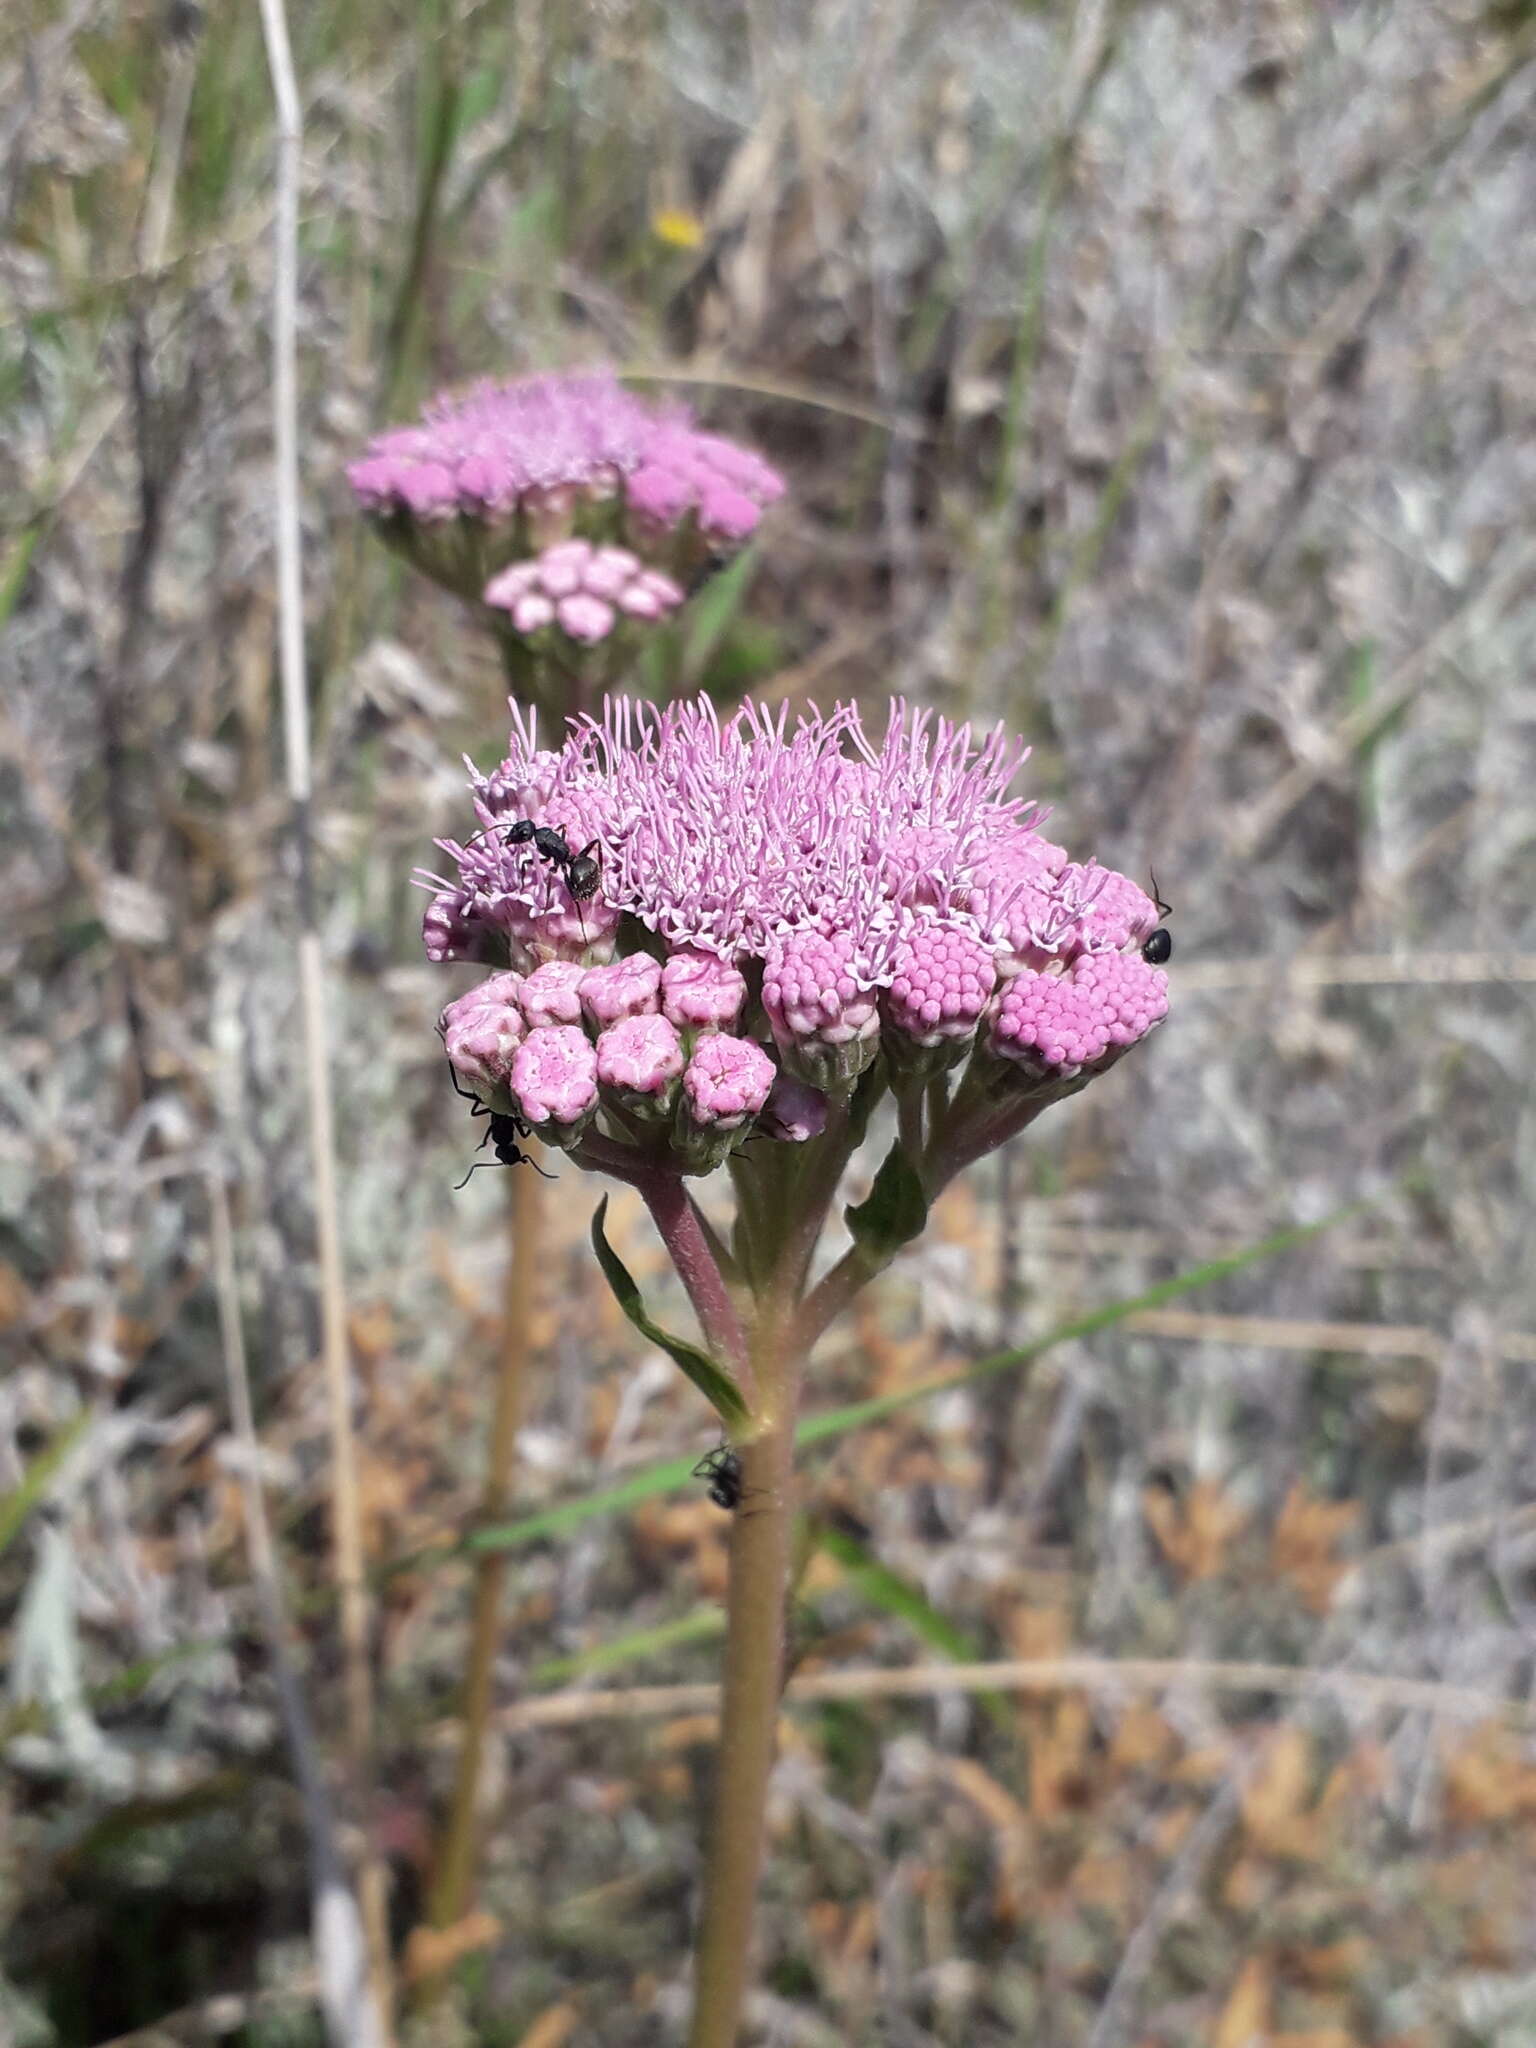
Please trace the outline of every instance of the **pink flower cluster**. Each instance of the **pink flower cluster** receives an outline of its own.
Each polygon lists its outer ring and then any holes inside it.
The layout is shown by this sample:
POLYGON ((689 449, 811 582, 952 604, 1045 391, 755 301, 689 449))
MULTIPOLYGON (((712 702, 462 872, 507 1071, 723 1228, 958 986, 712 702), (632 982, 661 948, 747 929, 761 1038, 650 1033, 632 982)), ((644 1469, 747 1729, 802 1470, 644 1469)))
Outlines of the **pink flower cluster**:
MULTIPOLYGON (((462 394, 444 394, 428 404, 419 423, 390 429, 375 438, 346 472, 358 504, 422 569, 466 596, 478 596, 496 573, 576 534, 597 544, 621 541, 686 581, 713 555, 734 552, 752 535, 764 511, 784 494, 782 478, 756 453, 697 428, 682 405, 653 407, 622 388, 608 371, 585 371, 478 384, 462 394)), ((577 607, 577 618, 594 619, 590 608, 577 607)))
POLYGON ((608 638, 623 618, 652 622, 662 619, 683 603, 685 593, 671 577, 644 566, 633 552, 616 546, 599 546, 579 537, 552 545, 531 561, 515 563, 494 576, 483 593, 487 606, 506 612, 515 631, 527 637, 553 627, 588 647, 608 638))
POLYGON ((1009 792, 1027 751, 998 730, 984 736, 897 703, 881 740, 870 738, 852 707, 791 717, 748 703, 724 721, 708 699, 666 707, 615 697, 598 716, 573 720, 559 750, 540 748, 535 715, 516 711, 508 759, 472 784, 480 829, 467 841, 440 841, 458 875, 426 878, 436 891, 423 926, 432 958, 500 958, 512 967, 444 1013, 450 1058, 470 1086, 506 1088, 530 1126, 581 1126, 606 1104, 620 1119, 667 1120, 689 1170, 701 1170, 753 1127, 777 1139, 812 1137, 885 1047, 894 1071, 939 1073, 970 1058, 990 1087, 1038 1088, 1103 1070, 1167 1014, 1167 976, 1142 953, 1158 919, 1155 904, 1129 877, 1069 858, 1041 834, 1036 808, 1009 792), (527 819, 554 830, 570 853, 593 846, 599 885, 589 898, 572 896, 566 866, 511 827, 527 819), (558 1088, 545 1081, 545 1064, 558 1062, 558 1088))
MULTIPOLYGON (((567 1147, 578 1144, 603 1104, 633 1132, 671 1123, 670 1145, 682 1169, 699 1173, 719 1164, 767 1104, 778 1077, 773 1061, 755 1041, 710 1027, 681 1029, 662 1008, 662 963, 642 953, 592 968, 567 960, 549 961, 525 977, 509 971, 498 974, 445 1008, 438 1024, 450 1062, 461 1079, 495 1109, 511 1109, 546 1142, 567 1147)), ((810 1136, 813 1131, 785 1127, 782 1137, 810 1136)))

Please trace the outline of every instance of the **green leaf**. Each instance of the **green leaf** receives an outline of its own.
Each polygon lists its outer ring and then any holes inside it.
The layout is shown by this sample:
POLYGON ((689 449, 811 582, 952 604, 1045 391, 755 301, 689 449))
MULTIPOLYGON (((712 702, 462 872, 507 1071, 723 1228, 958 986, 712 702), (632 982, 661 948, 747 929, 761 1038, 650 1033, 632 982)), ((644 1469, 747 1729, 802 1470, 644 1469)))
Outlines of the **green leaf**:
POLYGON ((690 686, 698 685, 711 659, 742 606, 758 565, 758 550, 749 548, 713 577, 692 598, 687 609, 687 630, 682 659, 684 683, 690 686))
MULTIPOLYGON (((1140 1312, 1215 1283, 1263 1259, 1300 1245, 1369 1206, 1354 1202, 1315 1223, 1281 1230, 1233 1253, 1189 1269, 1139 1293, 1054 1327, 1028 1344, 991 1354, 960 1371, 804 1419, 796 1430, 798 1446, 830 1440, 960 1386, 1029 1364, 1059 1344, 1092 1336, 1140 1312)), ((691 1478, 695 1460, 689 1455, 650 1466, 615 1485, 560 1504, 521 1520, 478 1528, 457 1547, 457 1553, 521 1548, 539 1540, 564 1534, 604 1513, 621 1510, 677 1489, 691 1478)), ((397 1561, 391 1570, 421 1569, 440 1555, 428 1552, 397 1561)))
POLYGON ((921 1233, 926 1223, 929 1204, 919 1173, 899 1141, 888 1152, 877 1173, 869 1196, 862 1204, 845 1207, 845 1222, 859 1245, 882 1259, 890 1256, 921 1233))
POLYGON ((595 1253, 620 1308, 639 1332, 673 1359, 716 1409, 730 1433, 738 1433, 750 1420, 749 1412, 737 1386, 725 1368, 699 1348, 663 1330, 647 1313, 637 1284, 605 1237, 604 1220, 609 1198, 605 1195, 594 1213, 591 1235, 595 1253))
POLYGON ((18 1487, 0 1499, 0 1556, 7 1549, 33 1508, 39 1501, 66 1458, 91 1421, 93 1411, 84 1408, 32 1461, 18 1487))

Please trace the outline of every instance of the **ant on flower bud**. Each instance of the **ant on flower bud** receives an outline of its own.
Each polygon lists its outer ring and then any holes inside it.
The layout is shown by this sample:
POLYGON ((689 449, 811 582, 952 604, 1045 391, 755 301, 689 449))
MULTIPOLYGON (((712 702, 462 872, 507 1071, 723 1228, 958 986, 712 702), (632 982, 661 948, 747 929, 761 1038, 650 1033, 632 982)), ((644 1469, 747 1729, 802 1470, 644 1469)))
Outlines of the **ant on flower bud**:
MULTIPOLYGON (((1141 949, 1142 957, 1149 964, 1160 967, 1170 959, 1173 951, 1172 935, 1160 924, 1145 940, 1141 949)), ((1150 871, 1153 895, 1158 916, 1165 917, 1172 915, 1172 907, 1161 898, 1156 882, 1155 871, 1150 871)))
POLYGON ((743 1498, 741 1459, 736 1451, 728 1445, 721 1445, 701 1459, 693 1469, 691 1476, 709 1480, 708 1497, 715 1505, 728 1512, 734 1511, 743 1498))

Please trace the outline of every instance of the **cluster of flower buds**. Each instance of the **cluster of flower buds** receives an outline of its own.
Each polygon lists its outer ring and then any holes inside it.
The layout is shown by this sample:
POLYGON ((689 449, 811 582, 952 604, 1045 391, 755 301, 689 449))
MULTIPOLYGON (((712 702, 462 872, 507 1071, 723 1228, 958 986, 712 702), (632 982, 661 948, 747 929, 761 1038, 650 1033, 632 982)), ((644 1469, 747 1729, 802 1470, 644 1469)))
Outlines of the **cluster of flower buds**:
POLYGON ((785 487, 779 475, 756 453, 697 428, 682 406, 651 407, 621 387, 610 373, 588 371, 477 385, 461 395, 443 394, 428 405, 420 422, 378 435, 347 471, 353 493, 384 539, 442 585, 507 612, 519 634, 554 625, 586 644, 605 638, 617 617, 659 618, 681 599, 671 593, 741 548, 785 487), (558 547, 578 538, 592 546, 575 577, 575 558, 558 547), (636 556, 660 574, 660 582, 644 583, 636 556), (539 596, 552 600, 553 614, 542 613, 539 596))
POLYGON ((1110 1066, 1167 1014, 1166 940, 1154 902, 1128 877, 1069 857, 1041 834, 1036 809, 1008 792, 1028 750, 895 704, 883 742, 871 741, 850 706, 790 720, 748 703, 724 724, 708 699, 664 708, 616 697, 597 716, 574 719, 559 750, 539 748, 535 715, 517 712, 508 760, 472 784, 480 829, 466 841, 439 841, 458 877, 425 877, 435 893, 423 924, 430 957, 496 962, 503 970, 447 1008, 440 1027, 455 1072, 495 1110, 515 1115, 550 1142, 576 1148, 589 1130, 687 1173, 707 1172, 753 1134, 790 1144, 817 1137, 876 1065, 895 1091, 938 1083, 942 1100, 996 1105, 1060 1095, 1110 1066))

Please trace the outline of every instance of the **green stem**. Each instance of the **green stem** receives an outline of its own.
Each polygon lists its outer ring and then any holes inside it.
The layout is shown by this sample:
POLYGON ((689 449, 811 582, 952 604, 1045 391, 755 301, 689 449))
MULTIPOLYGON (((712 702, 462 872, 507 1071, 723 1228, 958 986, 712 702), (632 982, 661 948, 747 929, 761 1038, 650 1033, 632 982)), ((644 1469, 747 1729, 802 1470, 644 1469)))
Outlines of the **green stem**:
POLYGON ((687 2048, 734 2048, 750 1969, 753 1917, 763 1862, 765 1801, 773 1759, 784 1659, 784 1617, 791 1552, 794 1412, 798 1389, 798 1360, 782 1353, 778 1316, 768 1311, 753 1346, 753 1362, 763 1397, 761 1434, 740 1449, 743 1494, 732 1528, 722 1711, 714 1811, 695 1968, 695 2005, 687 2048))

